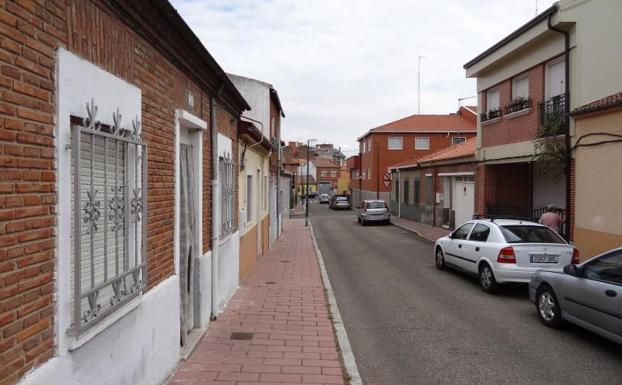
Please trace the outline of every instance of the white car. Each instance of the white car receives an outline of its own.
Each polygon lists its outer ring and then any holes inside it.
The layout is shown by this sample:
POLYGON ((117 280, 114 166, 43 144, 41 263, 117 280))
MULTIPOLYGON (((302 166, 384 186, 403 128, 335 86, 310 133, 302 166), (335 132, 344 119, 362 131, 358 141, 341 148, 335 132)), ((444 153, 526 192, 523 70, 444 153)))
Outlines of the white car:
POLYGON ((476 220, 467 222, 448 235, 437 240, 435 246, 435 265, 440 269, 450 266, 478 276, 483 290, 487 292, 494 292, 501 283, 528 283, 536 270, 543 269, 562 272, 565 265, 579 262, 579 252, 548 227, 532 222, 515 220, 499 219, 497 220, 476 220))

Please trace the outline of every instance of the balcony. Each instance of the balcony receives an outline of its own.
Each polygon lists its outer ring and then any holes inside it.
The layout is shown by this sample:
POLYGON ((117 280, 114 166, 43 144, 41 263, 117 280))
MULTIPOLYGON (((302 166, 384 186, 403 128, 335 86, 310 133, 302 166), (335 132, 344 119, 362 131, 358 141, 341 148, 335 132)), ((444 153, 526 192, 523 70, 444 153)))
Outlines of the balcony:
POLYGON ((509 115, 518 112, 529 109, 532 107, 532 99, 530 98, 521 98, 523 97, 512 100, 508 105, 505 106, 505 115, 509 115))
POLYGON ((568 130, 568 118, 566 114, 566 95, 562 94, 562 95, 555 96, 546 101, 539 103, 539 109, 540 129, 539 136, 544 137, 555 136, 563 134, 568 130))
POLYGON ((484 122, 489 121, 495 119, 501 118, 502 114, 502 112, 500 108, 496 109, 492 109, 487 111, 480 114, 480 118, 481 122, 484 122))

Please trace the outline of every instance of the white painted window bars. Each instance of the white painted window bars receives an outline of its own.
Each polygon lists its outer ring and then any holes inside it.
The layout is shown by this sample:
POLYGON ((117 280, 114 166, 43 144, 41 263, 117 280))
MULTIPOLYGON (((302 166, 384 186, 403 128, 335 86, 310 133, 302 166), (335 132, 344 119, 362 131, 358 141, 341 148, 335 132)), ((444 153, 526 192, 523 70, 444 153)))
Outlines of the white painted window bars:
POLYGON ((221 156, 219 159, 219 173, 221 180, 220 186, 221 214, 221 236, 226 236, 234 231, 233 221, 234 207, 234 163, 229 153, 225 156, 221 156))
POLYGON ((121 115, 118 109, 113 114, 113 126, 105 125, 96 120, 98 108, 93 99, 86 106, 87 118, 71 116, 72 142, 72 229, 72 272, 73 308, 71 334, 78 336, 140 294, 147 283, 146 257, 147 253, 147 145, 142 141, 140 123, 137 118, 133 120, 131 129, 121 127, 121 115))

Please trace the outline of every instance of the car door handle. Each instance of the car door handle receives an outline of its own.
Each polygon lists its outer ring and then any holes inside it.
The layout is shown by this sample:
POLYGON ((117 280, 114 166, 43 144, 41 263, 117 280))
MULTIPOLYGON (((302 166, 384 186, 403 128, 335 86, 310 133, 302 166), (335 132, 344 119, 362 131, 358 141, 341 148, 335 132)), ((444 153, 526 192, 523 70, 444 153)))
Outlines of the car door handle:
POLYGON ((462 248, 462 244, 460 244, 459 243, 458 248, 462 248))
POLYGON ((606 290, 605 293, 608 297, 615 297, 617 296, 617 292, 613 290, 606 290))
POLYGON ((480 247, 476 247, 475 250, 477 252, 481 251, 480 250, 480 247))

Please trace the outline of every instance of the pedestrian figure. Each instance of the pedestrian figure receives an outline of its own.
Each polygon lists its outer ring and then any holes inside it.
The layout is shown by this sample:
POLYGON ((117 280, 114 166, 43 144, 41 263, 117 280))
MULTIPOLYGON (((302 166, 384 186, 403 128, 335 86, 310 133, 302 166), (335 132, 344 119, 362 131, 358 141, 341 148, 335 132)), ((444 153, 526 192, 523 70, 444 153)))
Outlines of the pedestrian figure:
POLYGON ((548 204, 547 207, 547 212, 543 213, 539 220, 539 223, 547 226, 557 233, 559 233, 559 229, 562 222, 561 216, 556 212, 556 208, 554 204, 548 204))

